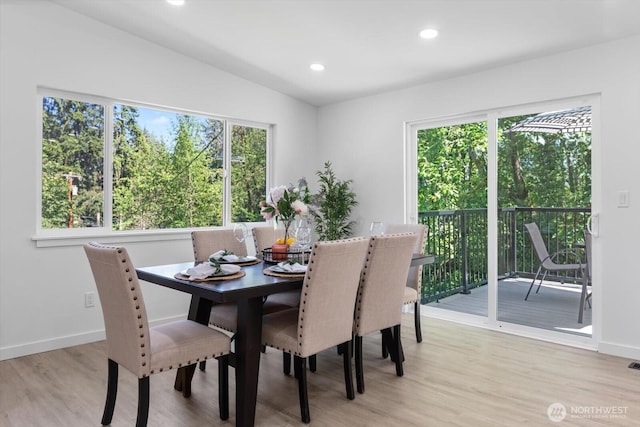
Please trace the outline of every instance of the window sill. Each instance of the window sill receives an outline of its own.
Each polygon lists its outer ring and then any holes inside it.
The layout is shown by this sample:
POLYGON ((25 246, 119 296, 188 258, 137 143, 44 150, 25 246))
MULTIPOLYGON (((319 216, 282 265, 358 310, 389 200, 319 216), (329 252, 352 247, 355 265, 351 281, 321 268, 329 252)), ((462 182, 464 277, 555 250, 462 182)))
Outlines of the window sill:
POLYGON ((82 246, 91 241, 97 241, 108 244, 156 241, 165 241, 191 239, 191 229, 165 230, 154 230, 114 232, 102 229, 79 229, 72 234, 68 233, 63 234, 59 233, 44 233, 33 236, 32 240, 36 242, 36 247, 52 247, 75 246, 82 246))

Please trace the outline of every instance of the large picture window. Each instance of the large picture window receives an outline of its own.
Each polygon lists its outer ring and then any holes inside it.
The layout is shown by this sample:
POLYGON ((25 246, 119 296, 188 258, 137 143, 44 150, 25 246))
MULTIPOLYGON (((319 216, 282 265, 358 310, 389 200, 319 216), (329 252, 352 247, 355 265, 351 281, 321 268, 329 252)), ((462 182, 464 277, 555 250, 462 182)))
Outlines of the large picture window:
POLYGON ((269 125, 235 121, 209 116, 66 94, 42 93, 42 167, 40 228, 44 230, 97 227, 115 231, 173 229, 218 226, 233 222, 262 221, 257 205, 266 193, 269 125))

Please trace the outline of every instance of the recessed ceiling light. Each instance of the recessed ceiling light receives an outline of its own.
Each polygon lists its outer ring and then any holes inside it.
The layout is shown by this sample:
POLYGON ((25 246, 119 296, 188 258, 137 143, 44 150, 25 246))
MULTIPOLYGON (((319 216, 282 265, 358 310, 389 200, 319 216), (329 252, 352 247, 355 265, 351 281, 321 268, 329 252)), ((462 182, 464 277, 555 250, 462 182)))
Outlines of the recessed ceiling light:
POLYGON ((438 36, 438 30, 430 28, 422 30, 419 34, 421 38, 426 39, 432 39, 438 36))
POLYGON ((310 69, 314 71, 321 71, 325 70, 325 66, 323 64, 317 63, 313 63, 310 65, 310 69))
POLYGON ((170 5, 179 6, 181 6, 185 4, 185 0, 166 0, 170 5))

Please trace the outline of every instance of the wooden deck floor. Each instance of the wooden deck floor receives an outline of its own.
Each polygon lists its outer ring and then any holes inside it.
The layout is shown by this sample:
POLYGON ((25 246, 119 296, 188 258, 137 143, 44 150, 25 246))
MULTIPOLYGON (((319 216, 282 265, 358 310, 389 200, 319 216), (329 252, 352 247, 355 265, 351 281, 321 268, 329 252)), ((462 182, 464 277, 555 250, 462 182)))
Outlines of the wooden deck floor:
MULTIPOLYGON (((578 323, 578 315, 581 287, 577 285, 544 281, 539 293, 535 293, 535 285, 527 301, 523 301, 530 283, 530 279, 514 279, 499 280, 498 291, 498 320, 527 326, 587 336, 591 336, 592 312, 588 305, 584 312, 583 323, 578 323)), ((487 316, 487 298, 488 286, 483 286, 472 290, 470 294, 457 294, 426 305, 481 316, 487 316)))

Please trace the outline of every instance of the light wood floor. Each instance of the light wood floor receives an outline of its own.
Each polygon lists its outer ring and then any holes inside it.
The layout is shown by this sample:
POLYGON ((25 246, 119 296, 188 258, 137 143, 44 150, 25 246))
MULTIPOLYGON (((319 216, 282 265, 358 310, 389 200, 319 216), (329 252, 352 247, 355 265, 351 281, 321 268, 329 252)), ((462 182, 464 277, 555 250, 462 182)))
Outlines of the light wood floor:
MULTIPOLYGON (((396 377, 393 365, 380 357, 380 335, 375 333, 364 340, 366 393, 352 401, 346 400, 340 359, 333 350, 318 355, 318 372, 309 375, 309 393, 311 408, 311 426, 511 426, 523 424, 534 426, 554 425, 579 426, 640 426, 640 371, 627 368, 630 360, 423 317, 423 343, 416 344, 411 314, 405 314, 403 320, 403 341, 406 357, 404 377, 396 377), (563 403, 568 413, 562 424, 551 423, 546 411, 552 403, 563 403), (618 416, 585 417, 584 411, 610 411, 615 406, 618 416), (581 412, 579 416, 571 413, 572 407, 581 412)), ((99 426, 105 397, 107 364, 103 354, 104 341, 0 362, 0 426, 12 427, 37 426, 99 426)), ((211 362, 206 372, 195 372, 192 398, 184 399, 173 388, 174 372, 151 376, 150 426, 233 426, 235 422, 235 394, 232 368, 230 372, 231 396, 230 420, 223 422, 219 421, 217 407, 217 370, 211 362)), ((262 358, 256 420, 258 426, 296 426, 300 424, 296 381, 281 373, 281 353, 270 348, 262 358)), ((118 397, 112 426, 134 426, 137 400, 137 384, 133 375, 121 368, 118 397)))

